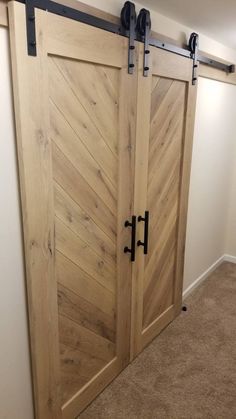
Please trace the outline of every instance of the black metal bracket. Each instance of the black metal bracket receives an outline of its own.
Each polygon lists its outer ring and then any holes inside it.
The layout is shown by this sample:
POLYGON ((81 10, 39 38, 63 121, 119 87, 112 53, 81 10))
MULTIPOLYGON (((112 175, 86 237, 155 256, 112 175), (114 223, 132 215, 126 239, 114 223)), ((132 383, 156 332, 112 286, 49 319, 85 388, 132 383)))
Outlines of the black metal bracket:
POLYGON ((150 12, 144 8, 140 10, 137 21, 137 25, 136 29, 141 38, 142 42, 144 42, 144 54, 143 73, 144 77, 148 77, 149 65, 149 53, 150 55, 149 42, 151 26, 150 12))
POLYGON ((124 253, 131 253, 131 262, 134 262, 135 260, 135 256, 136 238, 136 216, 132 216, 132 220, 130 223, 127 219, 124 224, 124 225, 127 229, 127 227, 131 227, 131 246, 130 248, 126 246, 124 248, 124 253))
POLYGON ((25 0, 26 21, 27 36, 28 48, 28 55, 31 56, 36 56, 37 54, 36 36, 35 17, 35 13, 34 0, 25 0))
POLYGON ((228 68, 228 73, 230 74, 235 73, 236 69, 236 67, 233 63, 232 65, 229 65, 228 68))
POLYGON ((134 62, 135 39, 136 35, 135 31, 136 21, 136 14, 135 7, 134 3, 130 2, 131 1, 126 1, 121 11, 121 23, 123 27, 129 34, 129 38, 128 59, 128 72, 129 74, 133 74, 135 65, 134 62))
POLYGON ((197 33, 193 33, 190 35, 189 44, 189 48, 191 53, 191 57, 193 61, 192 82, 192 84, 195 85, 197 81, 198 60, 198 52, 199 36, 197 33))

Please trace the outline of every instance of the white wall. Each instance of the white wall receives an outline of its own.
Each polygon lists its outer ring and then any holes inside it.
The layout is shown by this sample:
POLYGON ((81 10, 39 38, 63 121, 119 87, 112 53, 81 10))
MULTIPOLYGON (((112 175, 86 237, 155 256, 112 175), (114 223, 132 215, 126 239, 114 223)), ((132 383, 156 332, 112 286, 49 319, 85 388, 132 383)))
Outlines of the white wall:
MULTIPOLYGON (((1 293, 0 300, 0 419, 33 419, 27 328, 25 295, 21 239, 18 192, 11 93, 9 77, 9 69, 7 31, 0 28, 0 119, 1 134, 0 143, 0 217, 1 221, 0 230, 1 293)), ((200 274, 219 255, 222 250, 224 223, 221 217, 225 214, 226 198, 228 191, 227 177, 229 172, 228 162, 230 161, 231 139, 232 132, 228 125, 232 123, 232 119, 228 114, 228 110, 233 108, 233 97, 226 85, 209 81, 200 81, 199 86, 198 108, 193 159, 193 167, 190 196, 190 204, 186 256, 187 254, 185 287, 200 274), (200 168, 207 168, 207 172, 197 170, 200 168), (206 173, 207 183, 203 182, 203 177, 206 173), (227 98, 231 97, 230 106, 227 98), (202 199, 203 207, 199 204, 202 199), (217 141, 213 134, 217 134, 217 141), (216 140, 216 147, 212 146, 216 140), (205 151, 212 152, 206 155, 205 151), (214 95, 214 101, 210 95, 214 95), (212 110, 210 104, 214 105, 212 110)), ((191 31, 198 28, 187 28, 154 12, 152 16, 153 30, 175 39, 185 41, 191 31)), ((233 181, 228 179, 230 186, 230 204, 228 210, 227 232, 225 240, 227 247, 227 252, 236 254, 235 235, 232 235, 233 223, 235 229, 236 189, 236 168, 233 181)), ((200 34, 200 45, 201 49, 236 63, 236 52, 200 34)), ((85 0, 85 2, 108 12, 119 15, 124 0, 85 0)), ((145 5, 140 3, 137 8, 145 5)))
POLYGON ((236 173, 235 169, 236 157, 236 131, 235 127, 236 115, 236 86, 210 80, 199 78, 193 151, 189 201, 187 233, 185 261, 185 271, 184 290, 227 252, 236 256, 236 219, 235 215, 236 203, 235 197, 236 185, 236 173))
MULTIPOLYGON (((234 164, 233 164, 231 177, 230 184, 230 196, 228 208, 228 218, 227 229, 225 249, 226 254, 229 255, 236 257, 236 133, 235 135, 234 142, 235 148, 234 146, 233 156, 234 164)), ((234 124, 236 128, 236 124, 234 120, 234 124)), ((235 103, 234 106, 235 108, 235 103)))
POLYGON ((0 261, 1 272, 0 283, 0 402, 0 419, 33 419, 30 372, 26 307, 21 231, 17 171, 12 104, 11 95, 8 36, 7 30, 0 28, 0 60, 1 64, 0 75, 0 125, 1 129, 0 144, 0 261))

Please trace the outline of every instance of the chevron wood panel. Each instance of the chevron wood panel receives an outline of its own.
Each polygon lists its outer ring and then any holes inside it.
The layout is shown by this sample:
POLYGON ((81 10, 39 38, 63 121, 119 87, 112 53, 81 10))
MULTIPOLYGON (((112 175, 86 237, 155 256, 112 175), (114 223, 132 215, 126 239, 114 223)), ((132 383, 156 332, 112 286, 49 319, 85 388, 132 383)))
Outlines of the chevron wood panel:
POLYGON ((62 151, 75 167, 79 167, 80 172, 93 190, 97 182, 97 177, 101 178, 99 193, 101 197, 114 215, 117 213, 117 188, 113 185, 100 166, 94 159, 81 141, 56 107, 52 104, 51 121, 51 133, 52 139, 55 143, 62 151), (66 137, 67 141, 63 141, 66 137))
POLYGON ((51 57, 49 61, 50 81, 50 132, 52 147, 54 190, 55 224, 56 267, 58 286, 59 333, 62 386, 62 400, 64 404, 115 357, 116 335, 116 321, 117 229, 117 207, 118 185, 117 177, 118 165, 118 108, 119 78, 117 70, 98 65, 66 59, 51 57))
MULTIPOLYGON (((94 112, 90 115, 83 106, 81 102, 81 97, 83 93, 76 95, 70 86, 65 74, 61 72, 54 58, 49 59, 49 70, 53 77, 51 77, 49 87, 51 100, 60 111, 77 136, 79 137, 94 159, 99 165, 101 169, 115 186, 117 186, 117 178, 118 172, 117 155, 115 155, 107 144, 102 134, 98 129, 93 119, 94 117, 94 112)), ((74 70, 76 73, 78 67, 77 62, 73 60, 74 66, 74 70)), ((117 106, 113 110, 117 114, 116 118, 118 119, 118 111, 117 106)), ((99 101, 98 100, 94 106, 98 107, 101 106, 99 101)), ((117 72, 116 68, 111 70, 117 72)), ((63 59, 58 57, 58 61, 63 59)), ((91 66, 87 62, 86 66, 91 66)), ((109 76, 109 82, 111 79, 109 76)))
POLYGON ((143 288, 144 292, 143 299, 143 327, 146 328, 173 304, 175 276, 175 270, 177 243, 177 229, 180 193, 181 168, 183 149, 184 121, 186 94, 186 86, 184 82, 168 79, 153 76, 152 85, 150 124, 150 133, 148 175, 147 207, 150 212, 149 241, 149 251, 146 258, 143 288))
POLYGON ((73 164, 66 157, 64 153, 52 142, 54 171, 53 174, 55 182, 61 186, 72 199, 82 207, 82 208, 93 220, 115 243, 116 241, 116 217, 112 213, 106 204, 95 190, 90 187, 84 178, 73 164))
POLYGON ((80 236, 82 240, 88 244, 99 256, 103 258, 114 267, 116 263, 116 245, 97 225, 77 203, 55 182, 54 192, 55 202, 55 208, 57 216, 63 223, 75 233, 80 236))

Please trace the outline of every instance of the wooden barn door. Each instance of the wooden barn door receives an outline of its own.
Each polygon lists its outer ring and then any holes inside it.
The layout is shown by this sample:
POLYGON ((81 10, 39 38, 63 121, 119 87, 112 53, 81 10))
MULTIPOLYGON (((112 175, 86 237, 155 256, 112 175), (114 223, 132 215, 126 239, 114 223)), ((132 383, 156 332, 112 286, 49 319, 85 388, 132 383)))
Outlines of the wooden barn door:
POLYGON ((25 5, 12 2, 10 6, 10 23, 18 149, 24 226, 27 281, 36 417, 41 419, 64 418, 74 418, 121 370, 129 361, 130 346, 131 268, 129 257, 122 251, 130 242, 130 229, 124 229, 124 221, 132 216, 133 178, 133 144, 135 139, 136 77, 128 74, 127 67, 128 39, 114 34, 36 9, 36 23, 37 57, 29 57, 27 52, 25 5))
POLYGON ((143 46, 140 45, 138 88, 138 105, 137 124, 134 209, 137 216, 141 217, 137 227, 138 235, 137 239, 142 243, 145 241, 145 228, 148 247, 146 252, 142 244, 137 249, 137 262, 133 268, 133 325, 131 358, 141 351, 181 310, 185 234, 187 211, 188 187, 189 183, 193 127, 196 93, 196 87, 192 85, 192 60, 152 47, 150 55, 150 71, 148 77, 143 77, 143 46))

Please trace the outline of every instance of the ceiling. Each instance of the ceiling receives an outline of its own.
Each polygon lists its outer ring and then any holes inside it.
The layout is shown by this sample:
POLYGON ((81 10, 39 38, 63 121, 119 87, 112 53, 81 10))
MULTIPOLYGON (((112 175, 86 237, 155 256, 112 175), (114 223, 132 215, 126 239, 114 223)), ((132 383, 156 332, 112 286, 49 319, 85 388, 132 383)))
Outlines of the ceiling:
POLYGON ((145 0, 145 6, 181 23, 214 39, 228 46, 236 49, 236 0, 155 0, 145 0))

